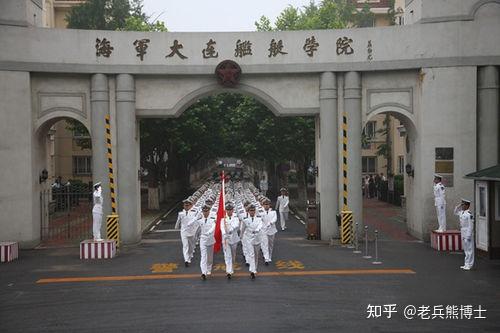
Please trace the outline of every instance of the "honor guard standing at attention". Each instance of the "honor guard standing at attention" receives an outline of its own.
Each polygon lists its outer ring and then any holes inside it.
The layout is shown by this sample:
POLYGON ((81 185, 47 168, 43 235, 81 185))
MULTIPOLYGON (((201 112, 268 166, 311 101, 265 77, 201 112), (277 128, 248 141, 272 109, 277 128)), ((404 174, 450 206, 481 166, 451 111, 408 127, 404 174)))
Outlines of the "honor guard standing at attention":
POLYGON ((250 250, 251 245, 249 247, 248 243, 243 241, 245 229, 246 226, 244 221, 249 217, 249 213, 248 210, 250 206, 250 202, 246 200, 243 206, 243 211, 240 212, 239 217, 241 222, 240 225, 240 234, 242 247, 242 251, 245 261, 246 266, 250 266, 250 263, 249 258, 247 254, 250 250))
POLYGON ((474 246, 473 231, 474 229, 473 216, 469 209, 470 205, 470 201, 463 198, 461 204, 457 205, 454 210, 454 214, 458 216, 459 218, 460 227, 462 243, 465 256, 464 265, 459 268, 466 270, 470 270, 474 263, 474 246))
POLYGON ((215 240, 215 234, 216 222, 214 218, 210 216, 210 212, 211 206, 205 205, 202 209, 202 215, 196 222, 200 229, 200 246, 201 260, 200 258, 201 277, 204 281, 206 279, 207 275, 211 275, 211 273, 213 262, 213 256, 215 240))
POLYGON ((101 231, 103 212, 103 205, 102 207, 103 201, 101 183, 99 182, 93 185, 94 188, 93 197, 94 204, 92 212, 93 218, 93 235, 94 241, 102 241, 101 235, 101 231))
POLYGON ((196 211, 192 209, 192 203, 191 199, 187 199, 183 201, 183 210, 178 213, 177 221, 174 228, 180 230, 183 252, 184 261, 187 268, 191 262, 194 253, 195 243, 195 236, 198 226, 195 222, 196 222, 196 211))
POLYGON ((280 191, 281 191, 281 195, 277 198, 276 207, 276 211, 279 211, 280 217, 280 225, 283 232, 286 228, 286 221, 288 220, 289 206, 289 199, 286 188, 281 188, 280 191))
POLYGON ((240 226, 240 222, 238 218, 234 213, 234 207, 231 203, 227 203, 225 208, 227 215, 224 219, 224 223, 221 224, 222 240, 224 255, 225 262, 226 268, 227 278, 230 279, 233 273, 233 263, 236 257, 236 251, 237 245, 240 240, 238 234, 238 230, 240 226))
POLYGON ((257 269, 259 257, 260 241, 260 232, 262 228, 262 220, 255 215, 256 210, 255 205, 251 204, 248 209, 249 217, 244 220, 245 228, 242 243, 247 245, 247 253, 245 258, 249 261, 249 269, 251 278, 255 280, 255 274, 257 273, 257 269))
POLYGON ((264 257, 266 267, 272 260, 272 255, 274 243, 275 234, 277 233, 276 224, 277 220, 277 216, 276 211, 269 207, 271 203, 269 199, 264 199, 263 202, 264 211, 261 215, 262 220, 263 224, 261 239, 261 247, 264 257))
POLYGON ((434 196, 434 201, 436 209, 439 228, 438 226, 437 232, 442 232, 446 231, 446 205, 445 192, 445 188, 441 181, 442 181, 442 176, 438 174, 434 174, 434 184, 433 188, 434 196))

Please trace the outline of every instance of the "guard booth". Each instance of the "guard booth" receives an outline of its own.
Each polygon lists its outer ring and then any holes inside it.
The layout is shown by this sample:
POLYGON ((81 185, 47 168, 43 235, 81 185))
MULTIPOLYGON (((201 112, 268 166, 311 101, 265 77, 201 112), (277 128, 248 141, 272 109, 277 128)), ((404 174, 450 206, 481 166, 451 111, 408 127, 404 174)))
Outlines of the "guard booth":
POLYGON ((488 168, 466 175, 465 178, 474 179, 475 199, 474 212, 475 224, 475 240, 476 248, 484 253, 491 259, 500 259, 500 164, 492 167, 488 168))

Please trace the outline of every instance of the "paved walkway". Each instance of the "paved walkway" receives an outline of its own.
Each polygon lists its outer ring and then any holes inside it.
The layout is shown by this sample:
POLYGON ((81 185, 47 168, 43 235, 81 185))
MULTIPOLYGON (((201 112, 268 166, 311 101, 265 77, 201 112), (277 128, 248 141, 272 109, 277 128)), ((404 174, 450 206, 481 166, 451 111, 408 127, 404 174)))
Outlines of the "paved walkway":
POLYGON ((408 241, 417 240, 407 232, 405 217, 405 211, 400 207, 386 203, 377 199, 364 199, 363 204, 363 216, 364 224, 372 230, 378 230, 381 239, 399 240, 400 241, 404 240, 408 241))

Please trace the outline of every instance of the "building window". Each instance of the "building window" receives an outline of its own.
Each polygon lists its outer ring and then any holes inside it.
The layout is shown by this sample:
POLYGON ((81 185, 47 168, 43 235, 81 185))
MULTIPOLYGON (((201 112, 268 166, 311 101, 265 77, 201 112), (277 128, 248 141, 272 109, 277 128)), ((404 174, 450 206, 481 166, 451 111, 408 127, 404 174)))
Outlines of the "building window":
POLYGON ((73 156, 73 174, 76 175, 91 175, 92 171, 92 163, 91 156, 73 156))
POLYGON ((376 171, 376 157, 365 156, 363 157, 362 158, 362 172, 365 173, 375 173, 376 171))
POLYGON ((450 147, 440 147, 435 149, 435 173, 441 174, 443 178, 442 179, 443 184, 447 187, 453 187, 454 179, 454 148, 450 147))
POLYGON ((403 174, 405 173, 405 169, 404 156, 400 155, 399 157, 398 155, 398 174, 403 174))
POLYGON ((368 139, 366 140, 371 140, 375 139, 376 131, 376 121, 368 121, 366 124, 365 128, 363 130, 363 135, 368 139))

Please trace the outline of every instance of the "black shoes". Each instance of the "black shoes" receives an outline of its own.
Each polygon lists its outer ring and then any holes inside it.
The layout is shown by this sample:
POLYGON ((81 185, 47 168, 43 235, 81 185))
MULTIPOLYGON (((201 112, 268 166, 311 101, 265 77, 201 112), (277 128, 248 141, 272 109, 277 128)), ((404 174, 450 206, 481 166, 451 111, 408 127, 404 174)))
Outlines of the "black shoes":
POLYGON ((206 275, 205 274, 201 274, 201 278, 202 280, 206 280, 206 275))
POLYGON ((232 276, 229 272, 227 275, 227 279, 230 280, 232 276))
POLYGON ((250 265, 249 263, 245 263, 245 264, 248 268, 250 265))
POLYGON ((185 262, 185 267, 189 267, 189 262, 185 262))
POLYGON ((266 260, 265 265, 268 266, 269 264, 268 260, 267 262, 266 260))
POLYGON ((251 279, 255 279, 255 273, 251 272, 250 275, 251 279))

